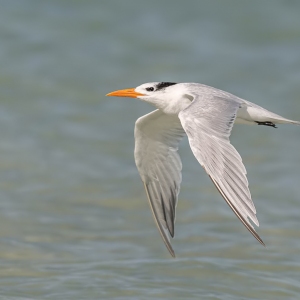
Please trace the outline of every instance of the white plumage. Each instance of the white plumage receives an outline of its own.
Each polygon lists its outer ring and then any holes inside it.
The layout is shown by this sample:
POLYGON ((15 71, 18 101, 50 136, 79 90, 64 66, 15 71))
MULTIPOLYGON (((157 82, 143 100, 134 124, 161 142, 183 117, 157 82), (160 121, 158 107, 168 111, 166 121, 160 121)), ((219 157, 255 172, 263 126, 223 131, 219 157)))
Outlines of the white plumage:
POLYGON ((172 256, 176 256, 170 242, 170 237, 174 236, 175 213, 181 181, 181 173, 182 165, 177 150, 182 137, 187 134, 192 152, 211 179, 229 206, 245 226, 260 243, 264 244, 249 220, 259 227, 256 215, 256 210, 249 191, 245 168, 238 152, 230 143, 229 139, 234 122, 239 123, 264 125, 274 127, 278 123, 300 124, 299 122, 286 119, 250 102, 244 100, 222 90, 196 83, 181 83, 155 82, 141 85, 134 89, 119 90, 106 95, 138 98, 155 106, 156 110, 138 119, 135 126, 135 159, 137 167, 144 185, 153 215, 164 242, 172 256))

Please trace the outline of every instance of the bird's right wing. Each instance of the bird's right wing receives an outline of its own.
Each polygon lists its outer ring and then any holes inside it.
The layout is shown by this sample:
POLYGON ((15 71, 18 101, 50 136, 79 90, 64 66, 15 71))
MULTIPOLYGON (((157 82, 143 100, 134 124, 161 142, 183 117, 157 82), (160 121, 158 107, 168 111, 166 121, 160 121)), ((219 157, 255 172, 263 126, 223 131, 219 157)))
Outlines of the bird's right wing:
POLYGON ((166 115, 158 109, 137 120, 135 128, 135 159, 137 167, 144 185, 151 209, 156 223, 163 240, 171 255, 175 256, 174 252, 170 243, 169 234, 174 237, 175 210, 177 204, 181 181, 181 172, 182 166, 180 158, 177 152, 179 142, 185 134, 180 121, 177 116, 166 115))
POLYGON ((242 162, 240 155, 230 143, 229 138, 237 112, 241 105, 238 100, 222 97, 204 94, 203 96, 194 96, 193 102, 185 109, 179 113, 179 118, 184 129, 188 137, 191 149, 197 160, 205 170, 227 203, 243 224, 261 244, 265 245, 247 218, 252 220, 258 227, 259 225, 256 215, 256 210, 252 201, 246 176, 246 170, 242 162))

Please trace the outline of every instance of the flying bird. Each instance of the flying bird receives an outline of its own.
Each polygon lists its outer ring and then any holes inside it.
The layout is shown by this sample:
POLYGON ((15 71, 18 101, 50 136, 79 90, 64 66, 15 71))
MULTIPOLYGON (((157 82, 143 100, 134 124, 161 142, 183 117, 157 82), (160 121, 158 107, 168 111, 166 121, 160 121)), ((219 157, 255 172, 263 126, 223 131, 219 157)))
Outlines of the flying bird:
POLYGON ((282 124, 287 123, 300 125, 300 122, 286 119, 259 106, 227 92, 205 85, 196 83, 152 82, 143 84, 135 88, 119 90, 107 94, 106 96, 112 96, 138 98, 155 106, 155 110, 141 117, 136 121, 134 133, 135 139, 135 148, 134 153, 136 165, 142 180, 156 224, 164 242, 171 255, 175 258, 175 253, 170 242, 170 237, 174 238, 174 230, 176 207, 182 179, 181 171, 182 165, 177 149, 183 136, 187 134, 190 147, 194 155, 234 213, 255 238, 263 245, 265 244, 255 230, 250 220, 257 226, 259 226, 255 207, 250 194, 246 172, 240 155, 230 142, 229 138, 234 123, 255 124, 269 126, 276 128, 276 124, 282 124))

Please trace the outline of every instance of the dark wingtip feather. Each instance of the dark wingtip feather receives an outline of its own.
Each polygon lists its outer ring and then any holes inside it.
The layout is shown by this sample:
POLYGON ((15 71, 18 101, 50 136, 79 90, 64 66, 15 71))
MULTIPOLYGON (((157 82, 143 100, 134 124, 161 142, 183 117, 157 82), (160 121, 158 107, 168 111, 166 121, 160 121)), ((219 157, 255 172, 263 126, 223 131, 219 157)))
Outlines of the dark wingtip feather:
POLYGON ((221 188, 217 182, 209 175, 208 175, 216 187, 229 206, 239 219, 247 229, 255 238, 257 241, 265 247, 266 247, 265 243, 263 241, 257 233, 251 226, 247 220, 242 216, 236 208, 231 202, 221 188))
POLYGON ((146 193, 150 206, 155 222, 163 240, 171 256, 175 258, 175 253, 163 228, 157 217, 157 213, 154 206, 153 205, 152 200, 149 193, 149 187, 144 181, 144 185, 146 193))

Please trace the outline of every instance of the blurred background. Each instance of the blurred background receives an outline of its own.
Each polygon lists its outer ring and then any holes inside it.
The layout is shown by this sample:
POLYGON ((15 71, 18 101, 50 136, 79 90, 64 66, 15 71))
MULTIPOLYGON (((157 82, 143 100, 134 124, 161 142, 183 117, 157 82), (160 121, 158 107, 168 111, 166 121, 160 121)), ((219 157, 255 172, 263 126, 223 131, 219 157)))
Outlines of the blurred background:
POLYGON ((134 99, 106 98, 104 94, 117 89, 133 87, 152 81, 199 82, 225 90, 288 118, 300 120, 300 2, 295 0, 277 1, 195 1, 140 1, 136 0, 78 1, 2 0, 0 12, 0 265, 0 299, 263 299, 300 299, 300 201, 299 192, 300 170, 300 126, 285 125, 278 128, 239 125, 234 127, 231 140, 243 158, 260 225, 258 232, 268 247, 264 249, 247 231, 228 207, 193 156, 185 138, 180 147, 183 164, 183 182, 177 211, 176 230, 173 246, 178 258, 172 259, 166 249, 155 226, 133 158, 134 141, 133 130, 136 119, 154 108, 134 99))

